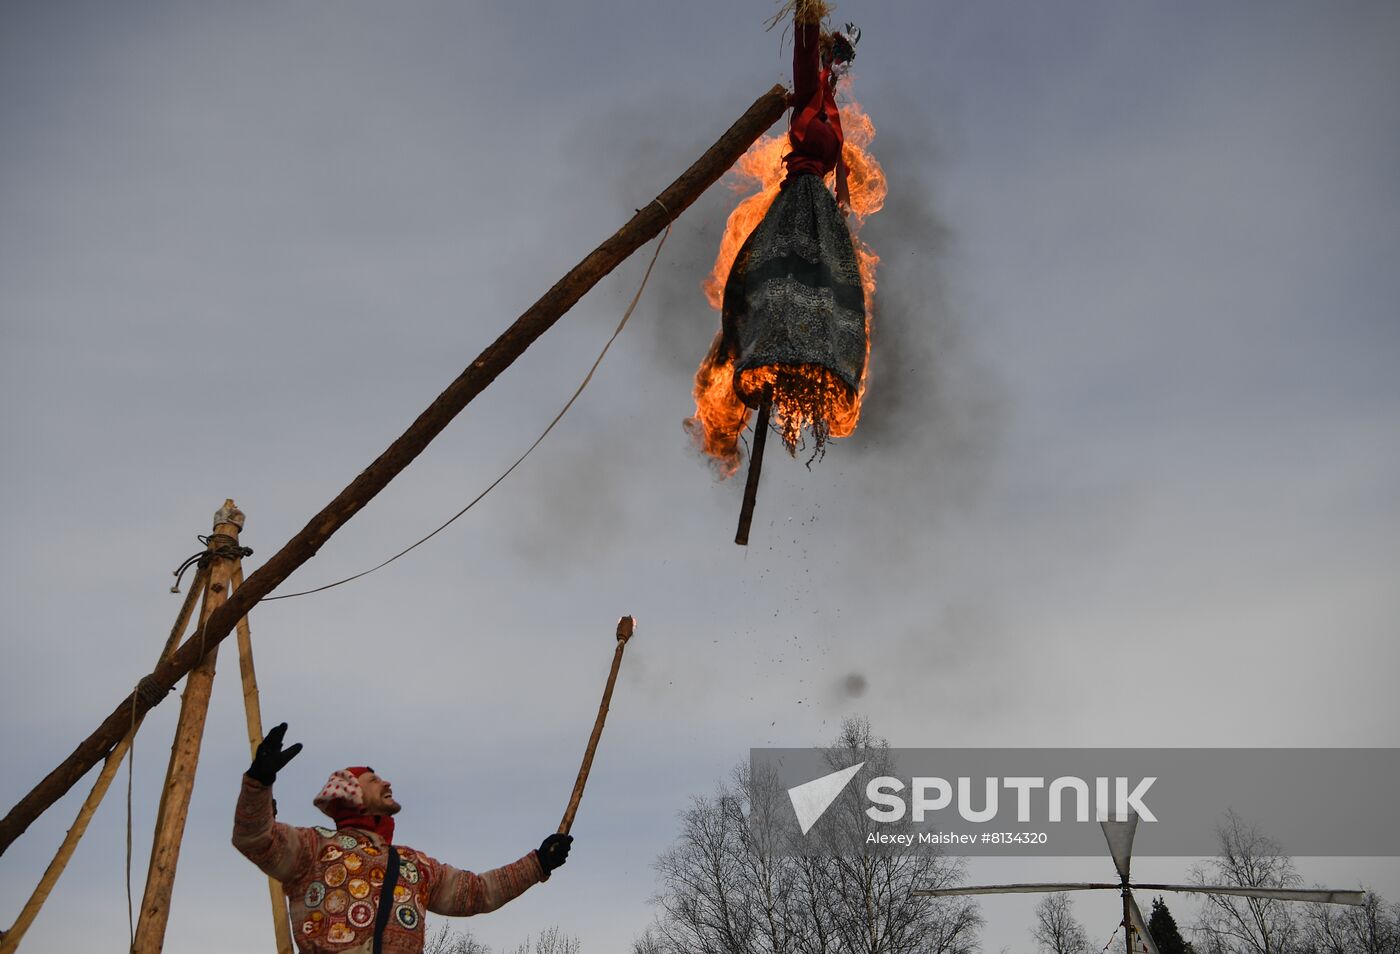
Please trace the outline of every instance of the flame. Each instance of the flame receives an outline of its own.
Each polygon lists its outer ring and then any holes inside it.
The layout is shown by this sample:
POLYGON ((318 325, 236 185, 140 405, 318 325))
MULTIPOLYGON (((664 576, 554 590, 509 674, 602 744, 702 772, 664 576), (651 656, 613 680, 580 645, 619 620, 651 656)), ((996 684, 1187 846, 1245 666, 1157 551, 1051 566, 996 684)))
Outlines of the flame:
MULTIPOLYGON (((811 365, 752 368, 741 374, 740 388, 751 394, 775 386, 773 416, 787 448, 793 453, 805 429, 813 432, 819 448, 827 437, 844 437, 853 432, 858 423, 869 370, 870 324, 879 258, 858 236, 865 219, 882 209, 888 191, 884 172, 868 149, 875 133, 872 121, 856 101, 840 104, 851 218, 848 222, 855 247, 866 304, 866 360, 857 392, 853 395, 844 383, 827 369, 811 365)), ((735 165, 735 192, 752 191, 729 216, 713 269, 702 285, 710 307, 721 311, 724 285, 740 248, 772 205, 786 172, 781 160, 790 149, 787 133, 760 138, 735 165)), ((722 337, 718 334, 695 376, 696 413, 685 424, 723 479, 736 472, 740 462, 738 440, 751 412, 734 391, 734 362, 721 354, 722 337)), ((834 173, 826 182, 834 188, 834 173)))

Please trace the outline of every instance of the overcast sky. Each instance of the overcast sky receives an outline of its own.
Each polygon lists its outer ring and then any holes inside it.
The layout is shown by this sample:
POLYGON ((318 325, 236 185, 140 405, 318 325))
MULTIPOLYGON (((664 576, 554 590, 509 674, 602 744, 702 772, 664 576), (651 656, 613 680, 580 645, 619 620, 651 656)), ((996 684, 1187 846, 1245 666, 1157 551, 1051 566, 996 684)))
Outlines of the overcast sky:
MULTIPOLYGON (((838 12, 864 28, 852 91, 873 118, 891 193, 863 236, 883 258, 866 420, 813 467, 769 453, 750 548, 732 545, 742 482, 718 482, 683 434, 692 374, 718 323, 699 292, 734 193, 717 186, 678 221, 636 315, 574 410, 521 469, 452 529, 389 569, 330 593, 262 606, 251 617, 265 715, 307 746, 276 783, 284 819, 318 824, 310 800, 332 768, 372 763, 405 805, 397 839, 457 865, 482 869, 517 858, 558 824, 599 699, 619 614, 639 618, 565 871, 500 912, 462 924, 499 946, 556 923, 591 952, 620 951, 652 918, 653 860, 672 840, 675 814, 757 746, 822 744, 854 713, 897 746, 1396 746, 1400 536, 1400 181, 1400 7, 1389 3, 847 3, 838 12)), ((55 3, 0 6, 0 569, 6 629, 0 719, 5 811, 83 739, 151 666, 178 607, 169 578, 226 496, 245 509, 254 569, 365 466, 519 313, 686 167, 764 90, 787 77, 788 54, 763 2, 470 5, 441 2, 55 3)), ((643 255, 622 265, 490 388, 396 481, 283 587, 301 590, 374 565, 456 512, 532 442, 577 385, 641 279, 643 255)), ((231 642, 220 661, 166 947, 220 954, 266 947, 266 888, 227 842, 246 743, 231 642)), ((123 775, 25 945, 35 951, 116 950, 125 934, 123 775)), ((85 779, 0 859, 0 923, 10 923, 73 818, 85 779)), ((174 695, 148 719, 135 747, 136 872, 144 859, 177 706, 174 695)), ((1027 950, 1032 899, 988 905, 987 950, 1027 950)), ((1308 880, 1367 881, 1400 901, 1400 862, 1305 865, 1308 880)), ((988 879, 1105 876, 1106 862, 974 865, 988 879)), ((1094 937, 1106 938, 1116 918, 1113 899, 1080 904, 1094 937)))

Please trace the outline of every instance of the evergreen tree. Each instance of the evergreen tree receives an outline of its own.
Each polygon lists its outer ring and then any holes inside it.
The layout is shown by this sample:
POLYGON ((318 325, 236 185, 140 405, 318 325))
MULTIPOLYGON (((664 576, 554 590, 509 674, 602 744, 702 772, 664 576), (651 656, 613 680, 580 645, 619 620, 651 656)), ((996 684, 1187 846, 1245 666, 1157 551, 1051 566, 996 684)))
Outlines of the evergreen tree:
POLYGON ((1195 950, 1193 946, 1184 940, 1173 917, 1168 908, 1161 898, 1157 897, 1153 901, 1152 907, 1147 926, 1152 938, 1161 954, 1194 954, 1195 950))

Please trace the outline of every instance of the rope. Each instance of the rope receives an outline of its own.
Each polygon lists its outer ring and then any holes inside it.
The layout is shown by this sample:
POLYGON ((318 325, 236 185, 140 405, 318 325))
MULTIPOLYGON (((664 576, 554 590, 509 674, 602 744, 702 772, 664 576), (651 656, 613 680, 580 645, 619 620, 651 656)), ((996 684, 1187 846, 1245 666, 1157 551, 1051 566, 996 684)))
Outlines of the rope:
POLYGON ((273 596, 264 596, 260 602, 288 599, 319 593, 364 577, 392 563, 433 538, 469 511, 510 475, 543 441, 573 405, 588 385, 612 345, 630 319, 645 288, 661 250, 671 231, 671 213, 659 198, 654 201, 666 214, 669 220, 645 272, 642 281, 613 333, 608 339, 579 386, 539 436, 520 457, 459 511, 428 534, 377 565, 348 577, 309 590, 273 596))
POLYGON ((184 574, 193 566, 204 568, 209 566, 213 558, 218 557, 232 560, 252 556, 254 551, 248 547, 240 546, 235 538, 226 534, 212 534, 208 535, 197 535, 197 539, 206 547, 187 558, 173 573, 177 581, 172 587, 170 593, 180 594, 180 586, 184 574))
MULTIPOLYGON (((202 570, 208 568, 215 557, 231 560, 240 560, 245 557, 252 556, 254 552, 252 548, 240 545, 236 538, 230 535, 219 533, 212 533, 208 535, 197 535, 197 539, 207 548, 190 556, 173 572, 177 582, 171 587, 171 593, 179 594, 181 581, 185 572, 193 566, 197 566, 202 570)), ((202 623, 198 632, 200 643, 199 661, 203 660, 206 652, 205 631, 202 623)))
POLYGON ((139 680, 133 692, 133 723, 135 719, 135 703, 137 699, 146 705, 148 709, 159 703, 174 688, 161 685, 152 675, 148 675, 139 680))

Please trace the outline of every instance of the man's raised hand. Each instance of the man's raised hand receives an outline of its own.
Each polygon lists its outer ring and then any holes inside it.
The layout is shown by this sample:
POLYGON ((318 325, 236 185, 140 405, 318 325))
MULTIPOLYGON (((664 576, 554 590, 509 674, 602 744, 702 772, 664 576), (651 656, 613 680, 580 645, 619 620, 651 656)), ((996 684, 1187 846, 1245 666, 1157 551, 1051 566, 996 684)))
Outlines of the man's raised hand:
POLYGON ((268 731, 257 749, 250 767, 245 775, 266 786, 272 786, 279 771, 285 767, 302 749, 302 743, 296 743, 283 750, 283 741, 288 725, 284 722, 268 731))
POLYGON ((545 838, 537 852, 540 863, 546 877, 555 869, 563 865, 567 858, 573 838, 566 834, 552 833, 545 838))

